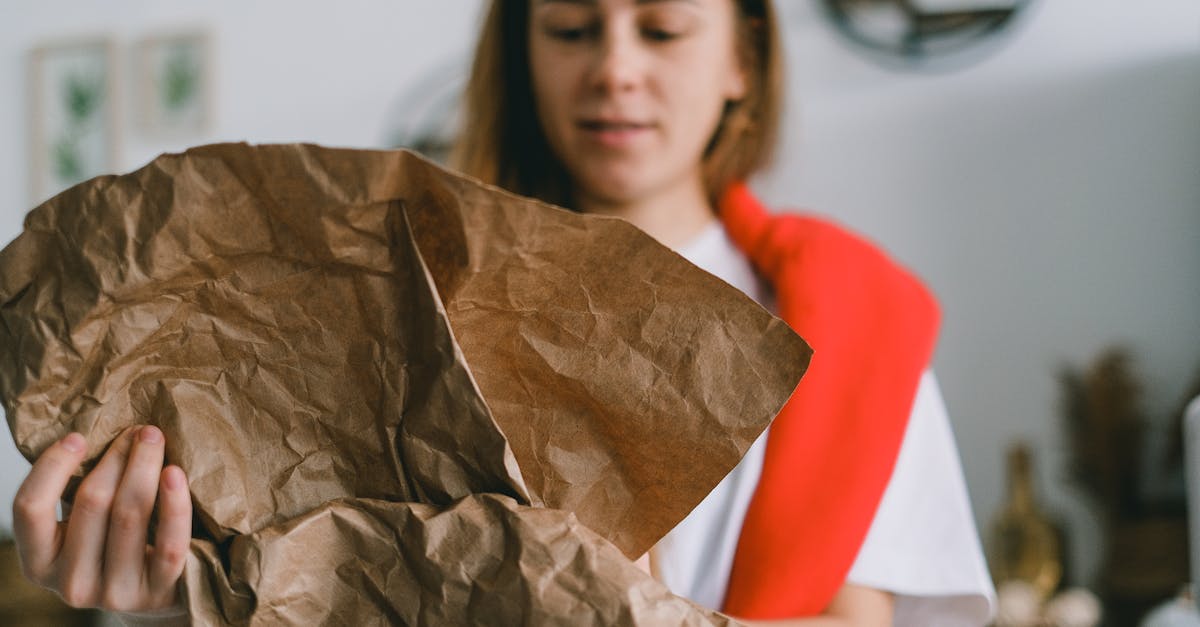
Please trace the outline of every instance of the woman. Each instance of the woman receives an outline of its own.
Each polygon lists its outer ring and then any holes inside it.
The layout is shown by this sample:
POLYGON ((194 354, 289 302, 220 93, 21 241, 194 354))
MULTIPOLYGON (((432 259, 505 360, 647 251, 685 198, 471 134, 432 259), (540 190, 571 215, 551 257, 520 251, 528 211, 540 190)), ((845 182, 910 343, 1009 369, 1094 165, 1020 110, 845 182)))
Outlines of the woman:
MULTIPOLYGON (((740 182, 767 163, 773 142, 780 103, 779 53, 772 10, 766 2, 723 0, 498 0, 487 17, 467 95, 466 126, 456 161, 461 169, 482 179, 588 213, 620 216, 765 303, 772 292, 760 285, 741 246, 772 281, 780 312, 817 350, 810 373, 774 426, 712 495, 653 551, 655 569, 676 592, 749 619, 779 619, 778 624, 980 624, 988 618, 990 593, 947 424, 929 367, 937 312, 923 287, 869 245, 816 219, 771 219, 740 182)), ((162 468, 164 438, 153 426, 126 432, 81 484, 68 523, 55 523, 54 507, 84 452, 78 435, 67 436, 38 459, 14 502, 14 526, 27 576, 61 593, 69 604, 125 611, 172 609, 190 534, 190 505, 185 477, 179 467, 162 468), (157 497, 155 546, 147 547, 147 531, 157 497)))
POLYGON ((774 145, 782 97, 780 53, 771 3, 761 0, 529 0, 495 1, 485 23, 467 96, 466 125, 455 165, 485 181, 581 211, 622 217, 761 302, 776 296, 779 314, 815 347, 811 368, 788 406, 738 468, 655 551, 661 577, 678 593, 745 618, 783 618, 823 614, 814 624, 981 624, 987 621, 992 590, 982 561, 945 412, 929 367, 937 324, 936 306, 922 285, 872 247, 833 225, 807 217, 770 218, 741 182, 766 164, 774 145), (759 285, 751 262, 773 285, 759 285))

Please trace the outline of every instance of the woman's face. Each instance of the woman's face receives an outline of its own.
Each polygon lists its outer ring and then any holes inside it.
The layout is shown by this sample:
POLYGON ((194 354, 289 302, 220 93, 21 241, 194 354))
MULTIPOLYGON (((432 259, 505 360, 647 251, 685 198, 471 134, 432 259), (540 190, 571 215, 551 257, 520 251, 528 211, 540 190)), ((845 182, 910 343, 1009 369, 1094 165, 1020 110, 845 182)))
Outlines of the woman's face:
POLYGON ((730 0, 530 0, 529 49, 534 98, 541 126, 555 155, 563 162, 577 192, 607 202, 635 202, 641 197, 699 181, 702 156, 720 120, 726 102, 744 97, 745 79, 736 55, 734 3, 730 0))

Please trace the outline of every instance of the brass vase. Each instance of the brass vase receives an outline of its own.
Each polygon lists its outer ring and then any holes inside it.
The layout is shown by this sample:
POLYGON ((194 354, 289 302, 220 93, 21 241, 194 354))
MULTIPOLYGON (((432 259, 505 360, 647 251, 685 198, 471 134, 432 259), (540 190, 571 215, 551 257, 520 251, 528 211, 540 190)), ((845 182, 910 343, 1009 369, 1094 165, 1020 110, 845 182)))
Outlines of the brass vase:
POLYGON ((998 585, 1011 580, 1018 580, 1032 585, 1044 602, 1058 589, 1063 573, 1061 536, 1057 528, 1038 506, 1033 487, 1031 455, 1025 443, 1017 443, 1010 448, 1007 459, 1007 498, 991 524, 988 547, 988 559, 993 581, 998 585))

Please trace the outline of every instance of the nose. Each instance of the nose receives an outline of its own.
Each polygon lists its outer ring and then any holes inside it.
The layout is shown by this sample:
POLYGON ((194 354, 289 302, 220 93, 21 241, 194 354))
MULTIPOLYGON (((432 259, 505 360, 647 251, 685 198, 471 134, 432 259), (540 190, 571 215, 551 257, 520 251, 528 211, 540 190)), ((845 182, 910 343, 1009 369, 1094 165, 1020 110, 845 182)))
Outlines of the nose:
POLYGON ((627 26, 613 25, 604 30, 603 36, 599 38, 592 75, 592 88, 605 94, 614 94, 636 90, 641 85, 645 75, 646 55, 634 29, 627 26))

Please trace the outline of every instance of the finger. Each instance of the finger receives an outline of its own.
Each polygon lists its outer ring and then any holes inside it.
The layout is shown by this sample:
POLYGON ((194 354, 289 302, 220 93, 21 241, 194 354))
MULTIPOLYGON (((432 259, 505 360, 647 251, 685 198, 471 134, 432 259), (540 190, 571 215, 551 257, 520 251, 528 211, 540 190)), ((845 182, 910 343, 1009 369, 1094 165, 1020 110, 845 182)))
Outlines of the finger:
POLYGON ((158 523, 155 547, 150 556, 150 563, 147 570, 147 584, 149 593, 161 601, 164 607, 174 604, 177 584, 183 571, 191 540, 192 507, 186 474, 177 466, 170 466, 163 470, 160 484, 158 500, 158 523))
POLYGON ((83 436, 72 432, 50 447, 37 459, 15 496, 13 506, 13 531, 21 563, 26 577, 43 584, 62 543, 62 535, 56 514, 56 507, 63 494, 69 480, 83 459, 86 448, 83 436))
POLYGON ((103 563, 103 580, 102 605, 108 609, 125 610, 133 606, 141 592, 146 557, 148 528, 152 514, 164 457, 164 442, 162 432, 154 426, 144 426, 137 431, 127 463, 113 498, 103 563))
POLYGON ((62 550, 58 558, 59 592, 68 604, 77 607, 93 606, 97 603, 102 560, 108 528, 112 501, 128 458, 136 428, 129 428, 116 438, 95 468, 86 476, 76 493, 68 523, 62 550))

